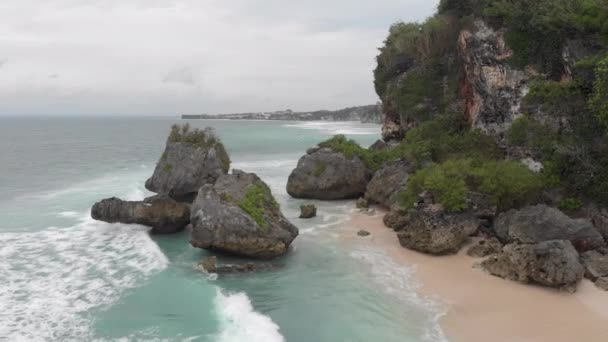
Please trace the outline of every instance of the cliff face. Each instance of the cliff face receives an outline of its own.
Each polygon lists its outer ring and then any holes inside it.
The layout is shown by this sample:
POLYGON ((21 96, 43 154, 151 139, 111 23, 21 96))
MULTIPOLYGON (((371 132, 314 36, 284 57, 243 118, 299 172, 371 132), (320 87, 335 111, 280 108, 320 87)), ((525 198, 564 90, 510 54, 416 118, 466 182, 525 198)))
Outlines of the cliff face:
MULTIPOLYGON (((392 56, 394 65, 386 66, 381 57, 389 53, 386 47, 381 49, 382 53, 378 58, 377 80, 380 72, 387 72, 386 86, 378 91, 383 102, 384 122, 382 132, 384 140, 401 140, 407 131, 422 122, 445 112, 460 112, 473 128, 502 140, 514 121, 525 113, 530 114, 537 120, 554 128, 563 128, 568 119, 562 116, 548 115, 542 106, 529 106, 524 103, 524 99, 529 92, 533 81, 550 80, 566 83, 573 80, 577 63, 597 54, 602 50, 586 39, 567 39, 561 47, 561 54, 551 56, 558 72, 546 73, 538 71, 535 65, 517 66, 512 61, 514 54, 506 39, 509 30, 505 27, 489 25, 484 19, 477 18, 467 25, 458 28, 456 36, 447 36, 448 42, 435 39, 434 45, 446 45, 450 48, 437 48, 441 52, 427 59, 422 56, 392 56), (419 89, 402 85, 414 82, 423 83, 429 81, 420 77, 420 70, 433 79, 432 86, 439 91, 423 90, 422 95, 416 93, 419 89)), ((436 37, 438 32, 430 32, 430 37, 436 37)), ((420 26, 419 31, 425 33, 425 28, 420 26)), ((417 37, 417 45, 423 38, 417 37)))
POLYGON ((506 61, 514 54, 507 45, 504 38, 505 30, 493 30, 483 20, 475 20, 473 29, 465 29, 460 32, 458 40, 458 47, 459 55, 463 62, 463 75, 458 91, 465 103, 464 116, 473 128, 477 128, 491 135, 498 136, 502 135, 516 118, 521 115, 522 100, 529 90, 529 74, 510 66, 506 61))

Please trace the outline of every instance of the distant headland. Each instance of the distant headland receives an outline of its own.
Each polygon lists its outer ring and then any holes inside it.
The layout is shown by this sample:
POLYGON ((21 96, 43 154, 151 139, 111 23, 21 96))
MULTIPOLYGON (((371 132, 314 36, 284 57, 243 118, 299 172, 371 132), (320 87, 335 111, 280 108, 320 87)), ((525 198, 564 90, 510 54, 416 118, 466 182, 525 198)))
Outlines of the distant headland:
POLYGON ((187 120, 198 119, 208 120, 213 119, 244 120, 277 120, 300 121, 360 121, 363 123, 376 123, 380 124, 384 122, 381 105, 380 104, 351 107, 333 111, 329 110, 321 110, 309 112, 295 112, 289 109, 288 110, 271 112, 259 112, 211 115, 207 114, 185 114, 180 117, 187 120))

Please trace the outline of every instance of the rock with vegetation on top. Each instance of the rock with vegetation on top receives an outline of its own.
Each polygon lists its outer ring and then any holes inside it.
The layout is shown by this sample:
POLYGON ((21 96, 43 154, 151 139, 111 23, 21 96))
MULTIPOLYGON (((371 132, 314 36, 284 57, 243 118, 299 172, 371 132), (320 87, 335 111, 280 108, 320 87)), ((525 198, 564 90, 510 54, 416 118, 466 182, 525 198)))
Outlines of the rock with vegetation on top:
POLYGON ((178 232, 184 229, 190 223, 190 209, 189 204, 179 203, 166 196, 159 195, 147 198, 143 201, 126 201, 116 198, 105 199, 94 204, 91 211, 92 218, 98 220, 111 223, 138 224, 148 226, 153 228, 152 233, 167 234, 178 232))
POLYGON ((247 257, 266 259, 277 257, 286 253, 290 245, 298 234, 298 229, 284 217, 268 186, 255 174, 234 170, 232 174, 220 176, 214 185, 208 184, 201 188, 191 210, 191 221, 193 226, 191 238, 191 244, 195 247, 211 250, 220 251, 247 257))
POLYGON ((583 277, 584 267, 579 261, 579 254, 569 240, 553 240, 545 241, 535 244, 521 244, 515 243, 505 246, 500 253, 487 259, 482 262, 482 267, 490 273, 503 278, 528 283, 534 283, 546 286, 565 289, 574 292, 577 284, 583 277))
POLYGON ((174 125, 167 140, 165 150, 157 164, 153 174, 146 182, 146 188, 153 192, 167 195, 179 201, 192 202, 201 186, 214 183, 220 176, 226 174, 230 167, 230 160, 224 146, 211 127, 201 131, 197 129, 191 130, 188 124, 181 126, 174 125))
POLYGON ((404 247, 424 253, 435 255, 445 255, 457 253, 467 241, 470 236, 477 232, 479 225, 479 221, 472 215, 468 213, 452 213, 446 212, 442 206, 437 204, 429 204, 431 205, 420 204, 416 209, 409 211, 406 225, 397 233, 400 244, 404 247))
POLYGON ((388 208, 392 207, 399 204, 400 200, 399 194, 405 190, 410 174, 415 170, 412 164, 406 161, 398 161, 385 165, 376 172, 366 188, 365 198, 370 202, 380 204, 388 208))
POLYGON ((552 240, 570 240, 578 251, 583 252, 605 246, 605 242, 602 236, 593 226, 589 221, 582 219, 573 219, 564 214, 560 210, 543 205, 527 206, 520 210, 511 210, 500 215, 494 222, 494 230, 499 239, 506 243, 516 242, 523 243, 534 243, 552 240))
POLYGON ((309 205, 304 205, 300 206, 301 213, 299 217, 303 219, 307 219, 316 217, 317 213, 317 209, 315 205, 311 204, 309 205))
POLYGON ((501 243, 495 238, 491 238, 489 239, 482 239, 478 241, 467 250, 467 255, 473 257, 482 258, 490 255, 495 254, 500 252, 502 247, 501 243))
POLYGON ((367 184, 371 178, 371 172, 360 158, 356 156, 348 157, 342 153, 336 152, 328 148, 312 149, 311 153, 306 155, 299 160, 297 167, 293 170, 288 179, 287 191, 292 197, 299 198, 326 200, 335 200, 356 198, 364 194, 367 184))

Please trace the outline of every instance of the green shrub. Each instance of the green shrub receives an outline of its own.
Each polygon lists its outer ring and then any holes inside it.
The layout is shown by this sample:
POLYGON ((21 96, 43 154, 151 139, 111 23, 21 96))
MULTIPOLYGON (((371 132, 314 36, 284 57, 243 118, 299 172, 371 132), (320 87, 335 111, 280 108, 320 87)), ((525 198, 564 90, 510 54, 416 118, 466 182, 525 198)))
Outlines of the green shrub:
POLYGON ((595 72, 595 81, 593 89, 593 94, 590 101, 591 106, 598 119, 608 131, 608 56, 607 56, 597 64, 595 72))
POLYGON ((566 198, 559 203, 558 207, 563 210, 568 211, 575 211, 581 208, 583 205, 582 201, 578 198, 566 198))
POLYGON ((403 204, 407 207, 413 206, 418 199, 419 194, 425 191, 430 191, 435 197, 438 202, 445 206, 448 211, 458 212, 467 209, 467 197, 472 192, 481 193, 489 196, 492 200, 502 211, 524 202, 540 191, 543 186, 542 178, 518 162, 505 160, 499 161, 473 161, 469 159, 448 160, 442 164, 434 164, 417 172, 410 178, 407 189, 402 195, 403 204))
POLYGON ((533 153, 535 157, 546 159, 551 158, 556 148, 558 136, 550 128, 527 116, 522 116, 514 121, 512 125, 507 132, 507 139, 508 143, 515 146, 524 147, 533 153))
POLYGON ((274 210, 278 210, 279 206, 278 204, 272 195, 269 188, 262 184, 254 184, 248 188, 245 198, 237 203, 240 208, 252 217, 257 224, 264 230, 268 230, 269 224, 265 216, 265 212, 268 210, 272 211, 274 210))
MULTIPOLYGON (((231 161, 223 143, 219 139, 214 136, 208 136, 204 131, 197 128, 191 131, 190 125, 187 123, 181 126, 176 124, 172 125, 168 140, 170 143, 182 143, 191 145, 197 148, 207 148, 214 147, 222 165, 223 171, 229 172, 231 161)), ((165 160, 166 156, 164 153, 161 159, 165 160)))

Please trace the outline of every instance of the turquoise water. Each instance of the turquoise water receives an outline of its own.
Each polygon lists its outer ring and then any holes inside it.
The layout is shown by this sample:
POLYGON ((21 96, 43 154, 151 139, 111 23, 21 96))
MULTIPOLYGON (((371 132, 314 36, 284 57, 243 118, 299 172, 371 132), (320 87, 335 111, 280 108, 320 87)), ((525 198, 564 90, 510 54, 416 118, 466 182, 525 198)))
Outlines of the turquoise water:
POLYGON ((277 267, 269 272, 216 278, 200 271, 195 265, 208 253, 189 246, 187 233, 170 236, 150 236, 144 226, 99 223, 89 218, 89 208, 98 199, 113 196, 136 200, 149 195, 143 186, 162 150, 169 126, 178 120, 167 118, 0 118, 0 142, 3 147, 0 162, 0 340, 49 341, 303 341, 434 341, 444 339, 436 323, 437 312, 431 304, 415 295, 411 269, 394 264, 379 251, 355 248, 344 243, 340 237, 354 206, 352 202, 317 202, 320 217, 306 221, 297 219, 300 200, 291 199, 284 191, 287 177, 307 148, 334 134, 345 134, 366 146, 379 138, 379 126, 354 123, 309 123, 221 121, 191 121, 191 126, 214 126, 229 150, 234 168, 256 173, 268 183, 287 217, 301 229, 289 255, 276 261, 277 267))

